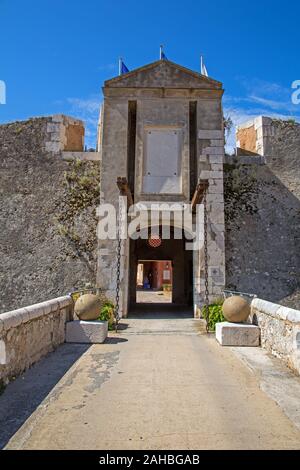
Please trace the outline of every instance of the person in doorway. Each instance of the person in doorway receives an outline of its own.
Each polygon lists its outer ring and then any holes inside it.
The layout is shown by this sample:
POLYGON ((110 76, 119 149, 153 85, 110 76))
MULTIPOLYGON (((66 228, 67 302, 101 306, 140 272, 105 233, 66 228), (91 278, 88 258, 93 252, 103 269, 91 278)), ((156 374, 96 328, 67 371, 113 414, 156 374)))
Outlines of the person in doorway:
POLYGON ((153 273, 151 268, 148 273, 148 277, 150 289, 154 288, 153 287, 153 273))

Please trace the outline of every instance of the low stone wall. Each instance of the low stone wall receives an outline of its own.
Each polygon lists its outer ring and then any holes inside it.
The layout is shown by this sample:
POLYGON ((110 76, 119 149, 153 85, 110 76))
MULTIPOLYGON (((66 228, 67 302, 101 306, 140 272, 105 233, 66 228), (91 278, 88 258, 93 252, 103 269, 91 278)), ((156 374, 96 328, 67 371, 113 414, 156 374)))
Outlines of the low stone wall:
POLYGON ((73 303, 70 296, 65 296, 6 313, 0 315, 0 382, 6 383, 23 372, 45 355, 53 350, 65 341, 65 325, 67 321, 71 319, 73 311, 73 303))
POLYGON ((256 298, 251 302, 251 312, 252 322, 260 327, 261 331, 261 346, 269 352, 283 360, 291 369, 300 374, 300 311, 269 302, 256 298))

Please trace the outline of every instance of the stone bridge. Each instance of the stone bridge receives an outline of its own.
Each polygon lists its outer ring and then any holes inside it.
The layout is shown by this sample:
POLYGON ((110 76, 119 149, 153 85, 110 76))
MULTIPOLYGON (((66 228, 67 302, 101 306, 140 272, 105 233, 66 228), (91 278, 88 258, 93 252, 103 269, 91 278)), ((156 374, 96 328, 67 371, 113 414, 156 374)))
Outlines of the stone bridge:
POLYGON ((300 394, 299 357, 300 312, 257 299, 252 302, 251 318, 261 327, 261 348, 222 348, 215 340, 214 335, 206 335, 203 320, 191 318, 188 312, 167 306, 151 313, 138 312, 121 321, 119 333, 111 332, 103 345, 65 344, 65 323, 73 317, 73 305, 70 296, 60 298, 1 315, 0 320, 0 377, 3 385, 0 400, 0 446, 10 449, 298 449, 300 444, 300 422, 299 399, 300 394))

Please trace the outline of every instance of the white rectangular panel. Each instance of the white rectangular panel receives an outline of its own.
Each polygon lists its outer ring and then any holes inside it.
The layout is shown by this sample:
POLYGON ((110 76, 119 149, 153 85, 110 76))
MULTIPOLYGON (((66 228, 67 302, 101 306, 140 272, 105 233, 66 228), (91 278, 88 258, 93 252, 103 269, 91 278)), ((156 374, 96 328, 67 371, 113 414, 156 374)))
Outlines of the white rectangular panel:
POLYGON ((181 192, 181 131, 178 129, 149 129, 145 131, 145 145, 143 181, 143 192, 148 193, 162 193, 169 194, 181 192))

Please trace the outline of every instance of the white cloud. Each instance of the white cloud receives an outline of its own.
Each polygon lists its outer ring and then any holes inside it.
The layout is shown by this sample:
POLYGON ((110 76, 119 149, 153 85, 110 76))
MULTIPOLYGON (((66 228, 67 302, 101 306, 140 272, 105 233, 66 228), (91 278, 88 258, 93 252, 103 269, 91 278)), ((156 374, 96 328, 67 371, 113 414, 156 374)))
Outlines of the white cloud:
POLYGON ((94 113, 99 111, 100 101, 100 97, 93 97, 91 98, 86 99, 76 98, 69 98, 67 99, 68 103, 72 105, 72 107, 86 113, 94 113))
POLYGON ((224 116, 227 117, 229 116, 232 120, 233 124, 233 127, 227 139, 226 146, 226 152, 230 154, 234 153, 236 145, 236 140, 235 135, 236 127, 243 123, 247 122, 249 120, 253 119, 258 114, 255 114, 249 110, 241 108, 235 107, 230 107, 224 106, 224 116))

